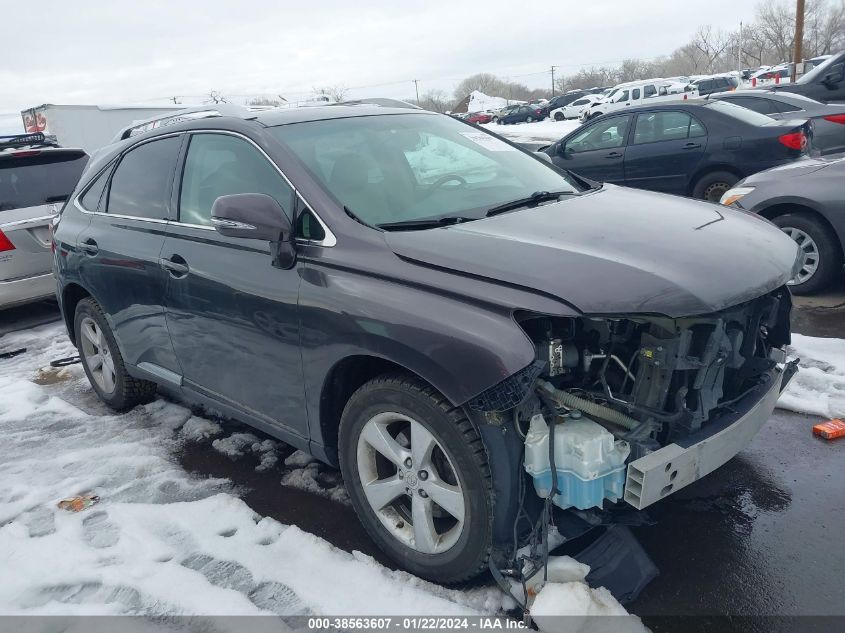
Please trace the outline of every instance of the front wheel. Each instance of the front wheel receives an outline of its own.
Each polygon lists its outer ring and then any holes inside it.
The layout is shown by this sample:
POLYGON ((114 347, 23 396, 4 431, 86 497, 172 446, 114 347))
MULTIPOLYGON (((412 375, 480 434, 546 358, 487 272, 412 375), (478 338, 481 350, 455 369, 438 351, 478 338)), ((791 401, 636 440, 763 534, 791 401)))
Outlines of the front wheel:
POLYGON ((443 396, 417 378, 401 375, 387 375, 370 380, 353 394, 343 411, 339 435, 339 455, 342 474, 358 517, 376 544, 400 565, 412 573, 437 582, 452 583, 467 580, 485 569, 492 545, 492 499, 491 478, 485 450, 475 427, 460 409, 453 408, 443 396))
POLYGON ((843 264, 841 248, 835 236, 823 222, 808 213, 796 212, 775 217, 772 222, 797 243, 800 250, 801 268, 795 277, 789 282, 792 292, 797 295, 813 294, 827 287, 838 273, 841 273, 843 264))
POLYGON ((560 112, 556 112, 554 116, 554 119, 557 121, 561 121, 565 119, 564 115, 560 112))
POLYGON ((497 124, 501 124, 501 120, 497 117, 494 117, 492 120, 493 123, 497 124))

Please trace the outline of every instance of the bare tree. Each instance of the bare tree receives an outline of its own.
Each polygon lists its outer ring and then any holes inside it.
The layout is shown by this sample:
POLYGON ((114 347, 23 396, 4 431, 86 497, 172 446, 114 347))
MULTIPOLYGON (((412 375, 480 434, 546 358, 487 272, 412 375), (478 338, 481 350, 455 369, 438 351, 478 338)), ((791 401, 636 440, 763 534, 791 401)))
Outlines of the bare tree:
POLYGON ((282 101, 281 100, 263 96, 261 97, 257 97, 250 99, 247 103, 247 105, 260 106, 273 106, 275 107, 281 105, 282 101))
POLYGON ((229 103, 226 97, 222 95, 219 91, 212 89, 206 98, 205 103, 212 103, 216 104, 225 103, 229 103))
POLYGON ((340 102, 344 100, 348 92, 348 88, 344 85, 338 84, 336 85, 314 88, 315 95, 328 97, 331 100, 335 102, 340 102))
POLYGON ((443 113, 450 109, 450 103, 448 97, 444 91, 435 89, 433 89, 424 93, 420 98, 419 105, 424 109, 443 113))
POLYGON ((715 31, 711 25, 701 25, 697 30, 694 36, 691 44, 701 53, 703 65, 703 71, 709 73, 716 72, 720 67, 724 67, 724 61, 722 57, 729 49, 731 42, 731 38, 722 30, 715 31))

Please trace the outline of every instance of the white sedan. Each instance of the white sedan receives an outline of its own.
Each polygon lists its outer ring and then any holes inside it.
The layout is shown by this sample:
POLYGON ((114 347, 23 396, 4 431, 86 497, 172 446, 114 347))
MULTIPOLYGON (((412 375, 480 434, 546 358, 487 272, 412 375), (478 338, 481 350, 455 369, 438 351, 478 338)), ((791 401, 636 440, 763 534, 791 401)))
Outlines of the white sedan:
POLYGON ((550 117, 555 120, 560 121, 566 119, 575 119, 579 118, 583 111, 589 107, 593 103, 600 99, 602 95, 590 94, 578 99, 565 106, 556 109, 550 112, 550 117))

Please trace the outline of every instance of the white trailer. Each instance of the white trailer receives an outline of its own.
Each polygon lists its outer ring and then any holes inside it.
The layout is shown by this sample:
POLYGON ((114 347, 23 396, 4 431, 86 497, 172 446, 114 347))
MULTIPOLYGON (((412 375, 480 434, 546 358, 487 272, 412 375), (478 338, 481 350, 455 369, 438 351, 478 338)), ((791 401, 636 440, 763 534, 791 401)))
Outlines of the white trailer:
POLYGON ((66 147, 82 148, 89 154, 111 142, 119 131, 138 121, 185 109, 186 105, 147 105, 125 106, 75 105, 45 104, 21 111, 25 132, 42 132, 47 135, 54 135, 61 146, 66 147))

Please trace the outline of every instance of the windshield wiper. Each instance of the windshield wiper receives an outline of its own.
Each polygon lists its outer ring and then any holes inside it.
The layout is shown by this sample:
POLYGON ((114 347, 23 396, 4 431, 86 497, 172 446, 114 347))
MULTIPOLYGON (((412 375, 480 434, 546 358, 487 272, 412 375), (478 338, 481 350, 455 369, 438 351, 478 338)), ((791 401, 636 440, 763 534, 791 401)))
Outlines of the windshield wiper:
POLYGON ((378 228, 389 231, 402 230, 421 230, 451 225, 473 220, 478 218, 471 218, 460 216, 446 216, 438 218, 409 220, 385 223, 377 224, 378 228))
POLYGON ((560 191, 556 192, 542 191, 537 191, 527 197, 518 199, 490 208, 486 213, 487 217, 524 207, 535 206, 542 202, 556 200, 565 195, 571 195, 576 192, 570 191, 560 191))

